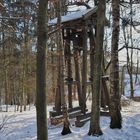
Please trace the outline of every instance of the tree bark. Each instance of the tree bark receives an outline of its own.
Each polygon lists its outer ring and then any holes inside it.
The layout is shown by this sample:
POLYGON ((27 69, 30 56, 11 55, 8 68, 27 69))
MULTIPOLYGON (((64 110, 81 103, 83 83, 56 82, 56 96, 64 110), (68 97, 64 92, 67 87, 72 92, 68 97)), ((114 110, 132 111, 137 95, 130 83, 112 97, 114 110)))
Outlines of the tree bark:
MULTIPOLYGON (((130 93, 131 91, 130 96, 132 99, 134 96, 134 92, 133 79, 133 49, 132 49, 131 48, 131 51, 130 60, 131 58, 130 63, 130 75, 129 73, 130 77, 130 93)), ((133 17, 132 13, 133 15, 132 11, 133 13, 132 4, 132 0, 130 0, 130 17, 131 15, 130 20, 131 25, 130 28, 130 46, 133 48, 133 38, 132 31, 133 18, 132 15, 133 17)))
MULTIPOLYGON (((73 83, 72 74, 72 70, 71 59, 71 55, 70 40, 68 39, 66 39, 65 46, 65 56, 67 68, 67 74, 68 88, 68 104, 69 108, 70 108, 74 107, 72 105, 72 81, 73 83)), ((67 36, 70 36, 70 30, 65 31, 67 32, 67 36)))
POLYGON ((100 0, 94 0, 94 5, 97 6, 98 5, 98 1, 100 0))
POLYGON ((46 27, 47 17, 47 12, 48 0, 39 0, 39 4, 38 19, 38 23, 37 30, 38 34, 37 41, 37 73, 36 78, 37 76, 36 83, 36 91, 37 89, 36 96, 36 103, 37 121, 37 140, 48 140, 47 120, 47 116, 46 97, 46 49, 47 31, 46 27))
POLYGON ((138 55, 139 57, 139 52, 137 50, 137 61, 136 72, 135 81, 135 85, 138 81, 138 77, 139 69, 139 59, 138 55))
MULTIPOLYGON (((71 133, 71 131, 69 125, 70 125, 68 116, 67 105, 65 100, 64 85, 64 50, 62 37, 62 33, 61 29, 59 29, 58 32, 58 45, 57 43, 58 47, 59 54, 60 56, 59 55, 60 61, 60 74, 59 72, 60 78, 60 85, 61 99, 61 103, 63 115, 63 129, 61 133, 62 135, 66 135, 70 133, 71 133)), ((57 23, 59 27, 61 27, 61 3, 62 5, 61 1, 58 1, 57 6, 57 23)))
POLYGON ((98 136, 103 134, 100 127, 100 101, 101 87, 101 83, 102 69, 101 71, 102 66, 102 62, 103 44, 104 34, 105 16, 105 0, 99 0, 98 8, 97 13, 97 27, 96 42, 95 55, 94 72, 94 77, 93 81, 94 89, 92 95, 92 111, 91 109, 92 115, 91 113, 90 127, 88 135, 93 135, 98 136))
POLYGON ((118 128, 120 129, 122 127, 121 124, 122 121, 120 109, 120 102, 119 85, 119 69, 118 54, 118 50, 119 34, 119 30, 120 30, 119 26, 120 10, 120 5, 119 7, 120 1, 118 0, 112 0, 112 7, 113 25, 112 39, 111 46, 111 57, 110 74, 110 105, 109 107, 111 119, 110 126, 110 128, 118 128))
POLYGON ((76 86, 77 86, 77 90, 78 96, 79 105, 81 108, 83 103, 82 98, 82 91, 81 86, 81 82, 80 78, 81 80, 80 75, 80 71, 79 73, 80 69, 79 58, 79 52, 75 47, 74 50, 74 59, 75 73, 75 79, 77 83, 76 86))
POLYGON ((95 47, 95 38, 93 34, 93 29, 91 28, 89 33, 90 43, 90 79, 88 79, 92 82, 91 87, 91 93, 95 92, 94 91, 93 79, 94 75, 93 76, 94 72, 94 61, 95 47))
POLYGON ((83 104, 82 108, 82 112, 85 113, 86 107, 86 98, 87 86, 86 82, 87 84, 87 36, 88 38, 87 31, 87 27, 83 27, 83 32, 82 30, 83 36, 83 47, 82 45, 83 50, 83 54, 82 58, 83 56, 82 61, 82 96, 84 104, 83 104))

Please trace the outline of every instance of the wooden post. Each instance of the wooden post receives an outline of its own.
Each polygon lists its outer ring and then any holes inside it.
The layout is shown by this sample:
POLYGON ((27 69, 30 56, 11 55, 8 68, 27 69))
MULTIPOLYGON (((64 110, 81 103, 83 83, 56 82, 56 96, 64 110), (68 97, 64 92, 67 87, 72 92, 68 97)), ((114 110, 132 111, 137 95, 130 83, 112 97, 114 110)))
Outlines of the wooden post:
POLYGON ((110 106, 109 105, 109 89, 108 89, 106 81, 108 79, 102 78, 102 89, 103 93, 102 97, 103 95, 104 105, 110 106))
POLYGON ((94 67, 94 54, 95 46, 95 42, 94 38, 93 29, 91 28, 89 33, 90 45, 90 81, 93 81, 93 77, 94 67))
POLYGON ((57 85, 55 99, 55 108, 56 112, 60 113, 61 111, 61 95, 59 82, 60 80, 59 76, 58 74, 57 85))
POLYGON ((90 79, 88 79, 92 82, 91 87, 91 91, 93 95, 94 84, 93 86, 93 81, 94 67, 94 57, 95 45, 95 41, 92 27, 91 26, 89 34, 90 44, 90 79))
POLYGON ((86 24, 83 28, 83 47, 82 45, 83 49, 83 56, 82 60, 83 58, 82 63, 82 95, 84 103, 84 105, 82 109, 83 113, 85 113, 86 103, 86 99, 87 85, 86 86, 87 78, 87 37, 88 37, 87 33, 87 29, 86 24))
POLYGON ((80 70, 79 57, 80 53, 79 55, 79 50, 77 49, 78 45, 77 47, 75 43, 73 40, 74 50, 74 61, 75 65, 74 63, 75 67, 75 79, 77 83, 77 90, 78 94, 79 106, 83 107, 82 106, 83 103, 82 98, 82 92, 81 85, 80 70))
MULTIPOLYGON (((59 38, 57 38, 57 42, 58 48, 57 47, 58 51, 57 49, 58 53, 58 70, 57 85, 55 99, 55 108, 56 112, 60 113, 61 111, 61 101, 62 103, 61 98, 61 87, 62 83, 60 82, 62 82, 61 77, 61 66, 62 68, 61 63, 61 59, 59 45, 60 47, 59 41, 60 43, 59 38)), ((58 32, 57 35, 58 36, 59 36, 58 32)))
POLYGON ((68 28, 66 32, 67 34, 67 38, 65 44, 65 55, 67 66, 67 74, 68 88, 68 104, 69 102, 68 107, 71 108, 72 108, 72 81, 73 81, 72 77, 72 73, 71 58, 71 54, 70 41, 68 37, 70 36, 70 31, 68 28))
MULTIPOLYGON (((68 115, 67 106, 65 99, 64 81, 64 50, 63 46, 62 33, 61 29, 59 29, 58 32, 58 49, 60 57, 59 56, 60 60, 60 74, 59 72, 60 78, 60 85, 61 99, 61 103, 63 115, 63 129, 61 133, 63 135, 65 135, 71 133, 70 127, 69 126, 70 124, 68 115)), ((57 14, 58 22, 57 20, 58 27, 61 27, 61 9, 60 9, 62 5, 61 6, 61 1, 58 1, 57 14)))

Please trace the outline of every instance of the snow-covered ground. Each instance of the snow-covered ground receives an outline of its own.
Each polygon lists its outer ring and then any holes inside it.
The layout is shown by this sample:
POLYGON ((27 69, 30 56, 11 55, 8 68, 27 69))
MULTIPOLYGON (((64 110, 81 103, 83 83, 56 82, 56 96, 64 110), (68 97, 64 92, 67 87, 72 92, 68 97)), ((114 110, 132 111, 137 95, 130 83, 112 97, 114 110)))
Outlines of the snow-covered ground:
MULTIPOLYGON (((87 135, 89 128, 89 123, 91 122, 87 122, 83 127, 79 128, 75 127, 74 122, 76 120, 71 120, 71 127, 72 133, 68 135, 64 136, 61 136, 62 126, 63 128, 62 124, 55 126, 50 125, 49 118, 48 119, 48 130, 49 140, 133 140, 140 140, 140 102, 130 101, 131 100, 127 101, 131 104, 122 107, 122 114, 123 118, 122 129, 115 129, 113 130, 109 128, 110 121, 110 117, 101 117, 101 128, 104 134, 102 136, 98 137, 89 136, 87 135)), ((2 106, 3 110, 3 112, 0 112, 0 140, 36 140, 36 134, 37 130, 36 129, 36 110, 34 106, 31 106, 29 111, 28 108, 27 106, 27 111, 22 112, 22 113, 18 112, 14 112, 15 108, 14 106, 9 106, 9 112, 4 112, 5 108, 5 106, 2 106), (1 123, 2 125, 4 121, 4 125, 2 129, 1 128, 1 123)), ((123 100, 127 98, 125 96, 129 96, 130 91, 129 78, 128 74, 125 74, 125 81, 124 79, 125 87, 125 95, 122 99, 123 100)), ((135 92, 135 96, 140 96, 140 86, 139 79, 138 81, 134 86, 135 92)), ((49 111, 52 110, 53 105, 49 105, 48 108, 48 118, 49 116, 49 111)), ((88 109, 90 110, 91 105, 91 101, 88 101, 87 104, 88 109)), ((75 105, 79 103, 78 102, 74 102, 74 106, 77 106, 75 105)), ((133 78, 135 79, 135 75, 133 78)))
MULTIPOLYGON (((135 97, 139 96, 140 98, 140 75, 138 75, 137 83, 136 81, 135 83, 136 77, 136 75, 133 75, 133 83, 134 93, 134 97, 135 97)), ((124 81, 125 87, 124 91, 125 89, 125 96, 130 97, 130 79, 129 81, 130 78, 128 74, 125 74, 124 80, 125 79, 124 81)))
MULTIPOLYGON (((123 125, 122 129, 115 129, 113 130, 109 128, 110 118, 108 117, 101 117, 101 127, 104 134, 102 136, 98 137, 89 136, 87 135, 89 128, 89 122, 86 123, 83 127, 79 128, 75 127, 74 125, 74 121, 71 121, 71 127, 72 133, 68 135, 64 136, 61 136, 62 125, 55 126, 51 126, 48 121, 48 128, 49 140, 133 140, 140 140, 140 111, 139 113, 140 107, 140 102, 137 102, 131 101, 130 105, 122 108, 123 124, 123 125)), ((24 113, 14 112, 14 108, 10 107, 10 111, 8 113, 4 112, 0 112, 0 125, 2 121, 2 120, 7 119, 7 120, 4 126, 0 131, 0 140, 36 140, 36 113, 35 108, 36 107, 32 106, 30 111, 22 112, 24 113)), ((52 106, 48 106, 48 111, 52 109, 52 106)))

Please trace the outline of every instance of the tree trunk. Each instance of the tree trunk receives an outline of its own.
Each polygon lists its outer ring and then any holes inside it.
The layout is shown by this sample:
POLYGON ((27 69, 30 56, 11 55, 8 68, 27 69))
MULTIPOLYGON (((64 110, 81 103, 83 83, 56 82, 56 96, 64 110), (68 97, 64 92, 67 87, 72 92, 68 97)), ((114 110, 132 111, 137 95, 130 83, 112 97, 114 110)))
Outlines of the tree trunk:
POLYGON ((92 115, 91 113, 90 127, 88 135, 93 135, 97 136, 102 135, 102 132, 100 128, 100 101, 101 87, 101 83, 102 69, 101 71, 102 66, 102 62, 103 44, 104 34, 105 16, 105 0, 99 0, 98 8, 97 13, 97 27, 96 42, 95 55, 94 72, 94 77, 93 81, 94 89, 92 95, 92 111, 91 109, 92 115))
MULTIPOLYGON (((71 131, 69 127, 70 123, 69 122, 68 116, 67 105, 65 100, 64 85, 64 50, 63 46, 62 33, 60 28, 58 31, 58 49, 60 57, 60 74, 59 72, 60 78, 60 85, 61 99, 61 103, 63 115, 63 129, 61 133, 62 135, 66 135, 70 133, 71 133, 71 131)), ((61 8, 60 10, 61 6, 61 1, 58 1, 57 6, 57 16, 58 20, 57 21, 58 27, 61 27, 61 8)))
MULTIPOLYGON (((132 50, 131 48, 131 51, 130 60, 131 58, 130 63, 130 75, 129 73, 130 77, 130 93, 131 91, 130 96, 132 99, 134 96, 134 92, 133 79, 133 49, 132 50)), ((132 13, 133 15, 132 11, 133 13, 132 6, 132 0, 130 0, 130 24, 131 22, 130 31, 130 44, 132 48, 133 48, 133 42, 132 29, 133 20, 132 15, 133 17, 132 13)))
MULTIPOLYGON (((3 43, 2 47, 3 59, 3 65, 4 79, 4 84, 5 98, 6 112, 8 112, 9 97, 8 80, 8 70, 9 60, 7 60, 7 56, 6 55, 7 53, 6 52, 7 50, 5 45, 3 43)), ((4 41, 5 37, 4 33, 4 29, 2 27, 3 32, 2 33, 2 41, 4 41)))
POLYGON ((8 85, 8 73, 7 66, 3 67, 5 68, 4 71, 4 76, 5 80, 4 78, 5 82, 5 88, 4 86, 5 90, 5 100, 6 108, 6 112, 8 112, 8 108, 9 100, 9 94, 8 90, 9 92, 8 85))
POLYGON ((94 5, 97 6, 98 5, 98 1, 100 0, 94 0, 94 5))
POLYGON ((138 55, 139 57, 139 52, 137 50, 137 61, 136 72, 135 81, 135 85, 138 81, 138 77, 139 69, 139 59, 138 55))
MULTIPOLYGON (((82 98, 82 92, 81 85, 80 74, 79 70, 80 72, 79 56, 80 58, 79 54, 80 55, 78 50, 75 48, 74 49, 74 59, 75 73, 75 79, 77 83, 76 82, 78 97, 79 105, 81 108, 83 103, 82 98)), ((73 46, 76 47, 78 46, 73 46)))
POLYGON ((25 25, 24 24, 25 32, 24 47, 24 53, 23 68, 23 92, 22 90, 23 94, 23 99, 24 111, 26 111, 27 99, 27 80, 28 66, 28 25, 25 24, 27 23, 24 23, 25 25))
POLYGON ((89 33, 90 43, 90 79, 88 79, 92 82, 91 87, 91 93, 95 92, 93 90, 94 88, 93 81, 94 67, 94 61, 95 47, 95 38, 93 34, 93 29, 91 28, 89 33))
POLYGON ((82 96, 84 104, 83 104, 82 108, 82 112, 85 113, 86 105, 86 98, 87 86, 86 82, 87 84, 87 36, 88 38, 87 31, 87 27, 84 27, 82 32, 83 34, 83 47, 82 45, 83 51, 83 56, 82 60, 83 58, 82 63, 82 96))
POLYGON ((0 89, 0 113, 2 110, 2 95, 1 86, 0 89))
POLYGON ((37 140, 48 140, 47 120, 47 116, 46 97, 46 49, 47 31, 46 27, 47 16, 47 12, 48 0, 39 0, 39 4, 38 19, 38 23, 37 30, 38 34, 37 43, 37 68, 36 91, 37 89, 36 96, 36 103, 37 121, 37 140))
POLYGON ((120 89, 121 95, 125 95, 124 92, 125 85, 124 84, 124 80, 125 76, 124 71, 126 66, 125 64, 122 68, 121 77, 121 91, 120 89))
MULTIPOLYGON (((126 35, 125 26, 123 28, 123 34, 126 48, 127 58, 127 69, 130 79, 130 94, 131 98, 133 98, 134 92, 133 84, 132 71, 133 62, 132 61, 133 53, 133 49, 131 49, 131 56, 129 56, 129 48, 128 50, 129 39, 132 39, 131 40, 130 43, 131 41, 131 45, 133 48, 132 35, 132 29, 131 28, 133 27, 130 27, 130 34, 130 38, 129 38, 129 36, 126 35)), ((131 17, 132 18, 132 14, 131 17)), ((132 19, 131 20, 132 23, 132 19)))
POLYGON ((66 15, 67 11, 67 5, 66 7, 67 0, 62 0, 61 3, 61 11, 62 15, 66 15))
MULTIPOLYGON (((60 75, 59 77, 60 72, 59 67, 61 66, 58 66, 58 74, 57 85, 55 97, 55 109, 57 113, 60 113, 61 111, 61 98, 60 85, 60 75)), ((59 57, 58 60, 59 62, 59 57)), ((59 65, 59 64, 58 63, 58 65, 59 65)))
POLYGON ((122 119, 120 109, 120 102, 119 85, 119 68, 118 55, 118 51, 119 33, 119 26, 120 10, 120 5, 119 7, 120 1, 118 0, 112 0, 112 4, 113 28, 112 36, 111 49, 111 57, 110 74, 110 105, 109 107, 111 119, 110 126, 110 128, 119 128, 119 130, 122 126, 121 125, 122 119))
MULTIPOLYGON (((72 108, 72 81, 73 83, 72 75, 72 70, 71 59, 71 55, 70 40, 68 39, 66 39, 65 46, 65 55, 67 67, 67 74, 68 88, 68 104, 69 108, 72 108)), ((70 30, 67 30, 67 36, 70 36, 70 30)))

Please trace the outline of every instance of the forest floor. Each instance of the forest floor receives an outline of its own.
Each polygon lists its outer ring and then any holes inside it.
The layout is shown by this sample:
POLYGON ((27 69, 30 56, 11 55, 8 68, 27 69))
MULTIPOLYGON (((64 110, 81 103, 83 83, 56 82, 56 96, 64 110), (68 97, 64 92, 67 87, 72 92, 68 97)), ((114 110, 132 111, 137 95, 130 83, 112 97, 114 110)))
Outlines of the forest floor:
MULTIPOLYGON (((87 134, 89 129, 89 126, 90 122, 88 121, 83 127, 79 128, 75 127, 75 121, 74 119, 70 121, 71 125, 70 128, 72 132, 71 134, 65 136, 61 136, 61 133, 63 126, 62 124, 55 126, 50 125, 50 122, 48 117, 48 133, 49 140, 133 140, 140 140, 140 102, 133 101, 131 100, 127 100, 126 96, 130 96, 130 88, 129 84, 130 84, 128 75, 125 75, 125 94, 126 95, 122 97, 123 103, 127 104, 128 105, 123 106, 121 111, 122 115, 122 129, 115 129, 113 130, 109 128, 110 121, 110 117, 101 117, 100 125, 103 132, 103 135, 99 137, 88 136, 87 134)), ((6 106, 2 106, 3 112, 0 112, 0 140, 36 140, 36 131, 37 133, 36 126, 36 110, 34 106, 31 106, 29 111, 29 107, 27 107, 27 111, 22 112, 22 113, 18 112, 14 112, 14 106, 9 106, 9 111, 4 113, 5 107, 6 106)), ((140 96, 140 82, 138 81, 135 85, 134 83, 135 96, 140 96)), ((48 105, 47 110, 48 116, 49 117, 49 111, 53 109, 53 105, 48 105)), ((87 100, 87 107, 89 111, 91 107, 91 100, 87 100)), ((76 101, 73 103, 75 107, 79 103, 76 101)))
MULTIPOLYGON (((68 135, 64 136, 61 136, 62 126, 62 124, 55 126, 50 125, 48 120, 48 130, 49 140, 133 140, 140 140, 140 102, 132 101, 130 101, 130 105, 129 105, 122 107, 122 114, 123 118, 122 129, 115 129, 113 130, 109 128, 110 118, 108 117, 101 117, 101 127, 104 134, 102 136, 98 137, 89 136, 87 135, 89 128, 89 123, 91 122, 87 122, 83 127, 79 128, 78 128, 74 126, 74 120, 71 121, 71 127, 72 133, 68 135)), ((14 112, 14 108, 15 107, 11 106, 9 108, 9 112, 0 112, 0 125, 1 125, 3 121, 4 125, 3 127, 0 131, 0 140, 36 140, 36 111, 34 106, 31 107, 30 111, 26 111, 21 113, 19 112, 14 112)), ((52 106, 48 106, 48 111, 52 109, 52 106)))

